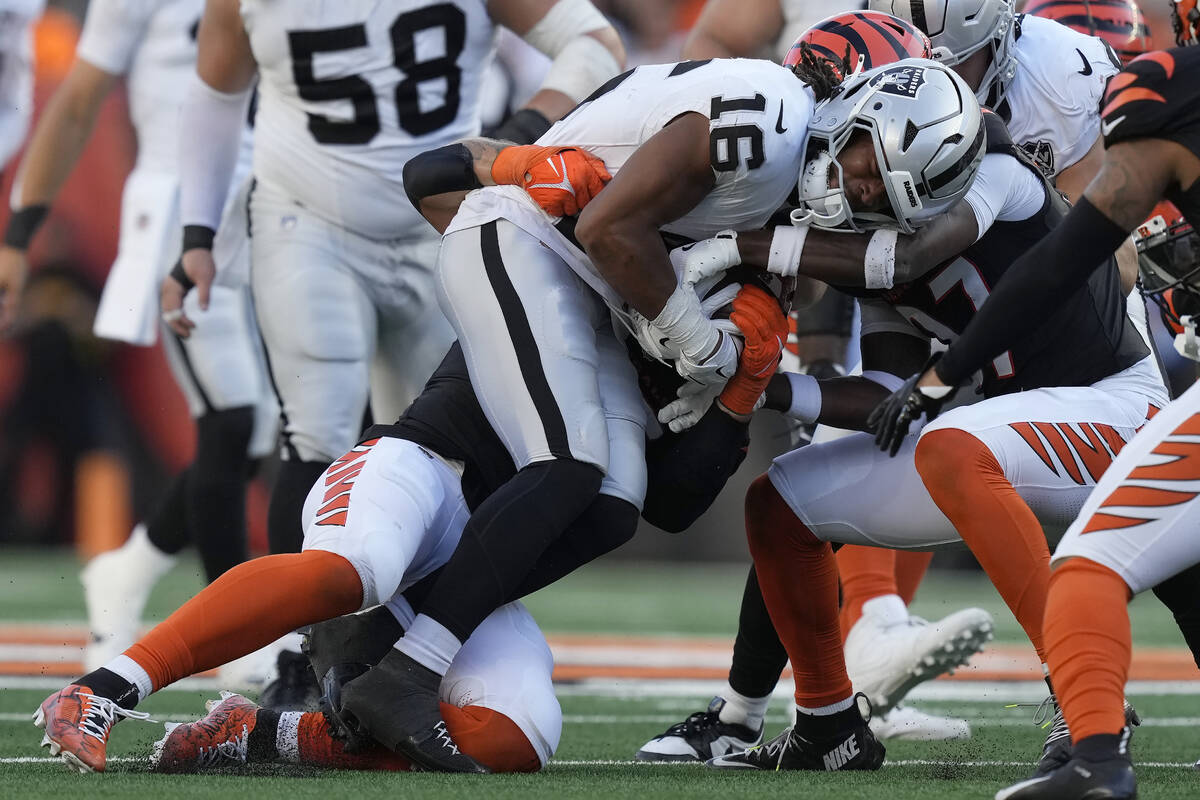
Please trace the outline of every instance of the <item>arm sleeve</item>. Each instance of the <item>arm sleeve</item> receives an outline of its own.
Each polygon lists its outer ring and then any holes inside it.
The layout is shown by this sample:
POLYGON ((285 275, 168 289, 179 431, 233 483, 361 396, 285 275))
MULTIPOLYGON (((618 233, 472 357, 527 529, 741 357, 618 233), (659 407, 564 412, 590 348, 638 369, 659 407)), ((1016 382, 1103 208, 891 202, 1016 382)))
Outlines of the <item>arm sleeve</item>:
POLYGON ((1084 196, 1056 229, 1018 259, 1009 269, 959 338, 949 348, 935 368, 940 379, 951 387, 965 382, 969 376, 1026 334, 1040 327, 1040 321, 1050 314, 1061 298, 1082 286, 1090 276, 1126 239, 1128 232, 1107 218, 1084 196))
POLYGON ((146 28, 149 19, 155 8, 155 4, 144 0, 92 0, 88 6, 85 22, 76 51, 77 57, 102 70, 114 75, 124 74, 128 69, 146 28))
POLYGON ((217 230, 240 152, 251 89, 236 94, 224 94, 213 89, 193 73, 181 111, 180 158, 181 222, 184 226, 197 225, 217 230))

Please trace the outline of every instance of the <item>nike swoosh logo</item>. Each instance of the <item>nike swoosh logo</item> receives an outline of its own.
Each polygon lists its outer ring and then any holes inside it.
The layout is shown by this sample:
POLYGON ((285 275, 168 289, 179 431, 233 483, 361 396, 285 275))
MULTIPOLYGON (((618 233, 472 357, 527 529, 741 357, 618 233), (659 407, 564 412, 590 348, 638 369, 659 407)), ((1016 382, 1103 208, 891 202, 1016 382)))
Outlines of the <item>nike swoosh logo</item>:
POLYGON ((1079 75, 1088 76, 1093 73, 1093 67, 1081 51, 1077 47, 1076 51, 1080 57, 1085 69, 1079 71, 1079 75))
POLYGON ((788 129, 783 126, 783 122, 784 108, 782 100, 780 104, 779 115, 776 124, 775 129, 778 134, 782 134, 786 133, 788 129))
POLYGON ((1126 115, 1123 115, 1109 122, 1107 121, 1103 121, 1101 127, 1101 132, 1103 137, 1107 138, 1115 127, 1126 119, 1126 115))
POLYGON ((548 158, 547 161, 557 176, 561 178, 559 182, 554 184, 546 183, 530 184, 528 188, 541 188, 560 189, 573 194, 573 187, 566 175, 565 159, 562 155, 558 156, 561 162, 561 171, 559 165, 555 164, 553 158, 548 158))

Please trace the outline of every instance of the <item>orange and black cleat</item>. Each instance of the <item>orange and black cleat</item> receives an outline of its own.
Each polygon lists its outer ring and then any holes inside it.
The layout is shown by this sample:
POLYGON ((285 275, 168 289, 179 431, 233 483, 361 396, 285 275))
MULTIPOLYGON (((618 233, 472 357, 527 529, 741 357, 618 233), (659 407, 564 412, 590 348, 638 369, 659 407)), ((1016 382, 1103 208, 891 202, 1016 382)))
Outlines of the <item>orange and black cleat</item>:
POLYGON ((208 714, 195 722, 179 724, 168 723, 166 735, 155 744, 151 758, 151 769, 158 772, 175 773, 188 773, 223 767, 243 766, 247 763, 249 735, 255 728, 259 706, 240 695, 223 691, 220 701, 212 700, 207 703, 208 714))
POLYGON ((149 714, 123 708, 110 699, 94 694, 88 686, 71 684, 48 697, 33 715, 34 724, 45 731, 41 745, 49 748, 52 756, 60 755, 67 766, 82 773, 103 772, 106 767, 106 747, 112 726, 123 717, 148 720, 149 714))

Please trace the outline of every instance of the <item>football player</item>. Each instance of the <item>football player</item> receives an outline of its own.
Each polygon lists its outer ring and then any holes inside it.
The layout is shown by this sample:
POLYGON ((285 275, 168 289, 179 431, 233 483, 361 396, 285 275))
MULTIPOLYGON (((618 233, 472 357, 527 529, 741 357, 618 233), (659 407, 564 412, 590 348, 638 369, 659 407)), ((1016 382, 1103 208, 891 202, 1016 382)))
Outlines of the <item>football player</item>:
MULTIPOLYGON (((422 579, 438 570, 458 544, 468 514, 515 473, 511 457, 490 426, 471 387, 462 350, 455 344, 420 396, 395 424, 370 427, 360 444, 333 463, 306 499, 306 546, 301 554, 278 554, 246 562, 211 584, 125 653, 48 698, 37 715, 50 750, 81 771, 104 771, 108 736, 115 721, 145 716, 132 709, 143 697, 181 678, 250 652, 288 630, 383 603, 394 628, 408 628, 424 594, 422 579)), ((445 722, 426 750, 447 752, 409 760, 427 768, 441 766, 448 758, 459 770, 540 768, 556 746, 562 719, 550 684, 550 658, 538 629, 519 603, 509 603, 488 616, 457 654, 439 689, 445 722), (451 735, 465 754, 449 745, 451 735)), ((684 437, 665 437, 665 447, 655 449, 658 480, 638 484, 646 466, 624 456, 643 448, 647 413, 639 395, 631 406, 621 404, 628 396, 606 390, 604 412, 615 429, 613 465, 602 491, 609 514, 580 516, 565 535, 542 553, 511 599, 533 591, 631 536, 644 496, 648 520, 679 531, 704 510, 743 457, 747 441, 746 424, 717 408, 684 437), (711 468, 703 497, 679 494, 679 468, 701 457, 711 468)), ((261 712, 236 699, 220 705, 206 723, 170 731, 156 753, 159 767, 172 770, 204 768, 222 753, 245 758, 247 726, 276 732, 291 754, 312 760, 322 753, 334 764, 395 765, 395 756, 376 752, 373 760, 337 762, 343 751, 329 743, 324 726, 299 712, 261 712), (300 726, 307 726, 305 743, 295 744, 300 726)), ((731 285, 704 301, 709 313, 733 299, 728 322, 747 335, 746 365, 728 388, 754 399, 762 392, 782 349, 785 321, 777 301, 761 289, 731 285)), ((343 682, 347 662, 361 673, 391 649, 395 634, 376 649, 376 640, 343 647, 318 668, 328 685, 343 682)), ((602 360, 628 362, 626 351, 614 341, 600 352, 602 360)), ((399 713, 387 692, 374 698, 383 714, 399 713)), ((373 736, 391 751, 396 746, 376 725, 373 736)), ((649 371, 643 379, 651 385, 662 378, 649 371)), ((334 696, 333 712, 343 708, 334 696)))
MULTIPOLYGON (((98 0, 89 6, 75 61, 37 125, 19 169, 12 196, 14 210, 0 254, 0 281, 8 318, 27 271, 25 251, 78 158, 98 118, 103 101, 122 76, 126 77, 131 118, 138 140, 138 157, 122 194, 120 249, 104 289, 95 323, 97 336, 144 346, 153 345, 159 333, 158 283, 179 257, 179 91, 194 65, 196 24, 202 9, 202 0, 98 0)), ((194 462, 174 479, 154 516, 137 526, 124 546, 93 558, 82 573, 91 636, 84 660, 91 668, 121 652, 136 636, 142 608, 152 587, 175 563, 175 553, 191 540, 199 549, 209 581, 248 557, 245 536, 245 485, 251 461, 267 455, 275 444, 277 411, 246 290, 223 288, 214 293, 207 311, 189 310, 204 322, 201 333, 183 342, 163 327, 163 344, 174 378, 186 397, 198 436, 194 462)), ((216 201, 226 267, 236 271, 245 247, 244 201, 236 192, 224 192, 216 201)), ((234 160, 248 166, 245 116, 236 121, 234 160)))
MULTIPOLYGON (((44 8, 45 0, 8 0, 0 8, 0 51, 6 55, 0 63, 0 175, 24 141, 32 114, 33 52, 31 29, 44 8)), ((0 299, 0 326, 5 327, 11 324, 12 310, 10 304, 15 304, 22 285, 5 282, 0 287, 4 294, 0 299)))
MULTIPOLYGON (((1126 603, 1130 597, 1200 562, 1196 547, 1193 455, 1200 388, 1194 387, 1160 413, 1126 446, 1089 498, 1056 551, 1045 618, 1046 649, 1051 674, 1074 744, 1069 763, 1048 775, 1040 775, 998 793, 1000 800, 1036 798, 1135 797, 1136 791, 1121 703, 1129 665, 1130 633, 1126 603)), ((1109 85, 1102 110, 1106 151, 1102 169, 1063 224, 1020 258, 960 338, 932 368, 910 378, 880 409, 879 423, 902 427, 921 413, 935 413, 937 400, 995 354, 1022 341, 1039 320, 1055 313, 1056 300, 1092 279, 1096 269, 1151 212, 1160 199, 1170 200, 1194 227, 1200 222, 1200 86, 1193 78, 1200 67, 1200 47, 1152 52, 1132 61, 1109 85)))
POLYGON ((1117 54, 1123 65, 1150 49, 1150 33, 1137 4, 1131 0, 1033 0, 1023 7, 1023 13, 1054 20, 1081 33, 1101 39, 1117 54))
MULTIPOLYGON (((842 626, 849 645, 846 650, 847 666, 855 686, 872 698, 879 694, 879 685, 907 675, 914 664, 929 668, 936 674, 965 660, 990 626, 990 617, 978 610, 955 614, 930 626, 903 613, 933 554, 848 545, 837 552, 842 599, 842 626), (974 627, 976 636, 960 636, 974 627)), ((762 738, 764 717, 788 655, 772 626, 752 567, 743 595, 728 682, 705 710, 693 714, 644 744, 635 755, 642 760, 704 760, 754 745, 762 738)), ((909 23, 886 14, 860 11, 841 14, 819 21, 788 46, 782 45, 782 61, 787 67, 799 62, 803 45, 838 65, 849 52, 849 66, 870 69, 895 60, 902 52, 915 57, 930 57, 928 38, 909 23)), ((722 45, 744 51, 752 41, 737 34, 754 32, 757 43, 769 30, 760 16, 732 12, 737 3, 709 2, 686 47, 704 52, 722 45)), ((871 729, 880 738, 952 739, 970 735, 967 720, 934 716, 904 705, 872 716, 871 729)), ((808 3, 783 2, 786 34, 808 19, 808 3)), ((843 320, 854 314, 837 311, 846 294, 830 290, 820 301, 815 316, 832 308, 843 320)), ((815 331, 823 328, 808 308, 791 318, 815 331)), ((799 373, 802 364, 785 356, 781 370, 799 373)), ((832 377, 836 372, 805 369, 813 377, 832 377)), ((841 339, 849 336, 849 324, 836 332, 841 339)), ((804 362, 814 357, 812 351, 803 351, 804 362)), ((771 0, 763 5, 780 5, 771 0)))
MULTIPOLYGON (((587 0, 475 0, 318 3, 209 0, 199 31, 198 80, 192 81, 184 109, 183 171, 184 282, 164 285, 164 312, 177 316, 187 282, 197 282, 201 306, 216 272, 211 242, 236 151, 239 124, 258 77, 253 189, 250 202, 251 290, 283 413, 282 461, 268 513, 271 552, 298 551, 303 531, 299 514, 307 491, 329 463, 356 441, 368 402, 375 418, 392 419, 412 400, 454 338, 434 298, 433 271, 439 241, 405 200, 401 169, 415 153, 479 132, 480 91, 496 25, 508 26, 555 60, 541 89, 514 118, 505 135, 532 138, 620 69, 624 55, 617 34, 587 0)), ((181 335, 188 335, 192 322, 185 313, 172 323, 181 335)), ((303 660, 288 659, 302 674, 303 660)))

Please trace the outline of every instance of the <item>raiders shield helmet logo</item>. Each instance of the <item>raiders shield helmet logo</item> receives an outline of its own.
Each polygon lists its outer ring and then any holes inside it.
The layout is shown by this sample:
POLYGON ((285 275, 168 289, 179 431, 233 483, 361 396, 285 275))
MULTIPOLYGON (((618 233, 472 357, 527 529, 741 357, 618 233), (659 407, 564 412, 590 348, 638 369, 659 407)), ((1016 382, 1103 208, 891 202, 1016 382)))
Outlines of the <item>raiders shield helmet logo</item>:
POLYGON ((1039 140, 1025 143, 1021 146, 1035 162, 1042 173, 1047 177, 1054 177, 1054 151, 1049 141, 1039 140))
POLYGON ((872 84, 879 86, 880 91, 902 97, 915 98, 919 89, 925 82, 925 68, 914 66, 897 66, 882 73, 874 78, 872 84))

